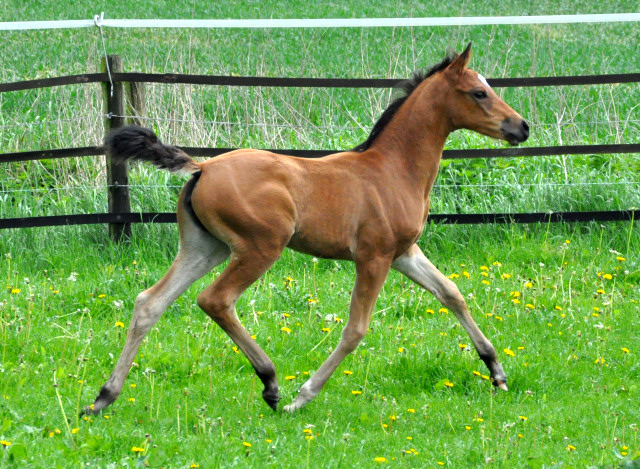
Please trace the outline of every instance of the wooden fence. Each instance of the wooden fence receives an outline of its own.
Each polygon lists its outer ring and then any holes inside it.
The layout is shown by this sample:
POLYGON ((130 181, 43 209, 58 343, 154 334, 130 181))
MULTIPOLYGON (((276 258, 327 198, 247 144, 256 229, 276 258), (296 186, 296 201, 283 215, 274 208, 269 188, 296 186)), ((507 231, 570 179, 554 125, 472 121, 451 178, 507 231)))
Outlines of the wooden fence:
MULTIPOLYGON (((125 94, 129 92, 130 100, 138 110, 144 107, 144 83, 188 84, 226 86, 349 88, 392 88, 400 80, 389 79, 276 78, 134 73, 123 73, 120 56, 103 57, 103 72, 0 84, 0 93, 84 83, 101 83, 105 95, 104 113, 108 116, 106 131, 125 125, 125 94)), ((0 219, 0 229, 82 224, 108 224, 111 237, 115 240, 126 238, 130 233, 130 223, 175 223, 175 213, 131 213, 127 165, 113 165, 107 156, 108 213, 0 219)), ((439 223, 497 223, 514 222, 519 223, 635 220, 638 210, 618 211, 506 213, 467 214, 429 214, 429 220, 439 223)), ((492 149, 444 150, 443 159, 544 156, 586 154, 640 153, 640 143, 626 144, 582 145, 492 149)), ((640 73, 609 75, 508 78, 488 80, 492 87, 525 87, 591 85, 640 82, 640 73)), ((103 147, 81 147, 0 154, 0 163, 34 160, 104 155, 103 147)), ((313 150, 269 149, 277 153, 311 158, 324 156, 339 150, 313 150)), ((213 157, 233 149, 182 147, 184 151, 193 156, 213 157)))

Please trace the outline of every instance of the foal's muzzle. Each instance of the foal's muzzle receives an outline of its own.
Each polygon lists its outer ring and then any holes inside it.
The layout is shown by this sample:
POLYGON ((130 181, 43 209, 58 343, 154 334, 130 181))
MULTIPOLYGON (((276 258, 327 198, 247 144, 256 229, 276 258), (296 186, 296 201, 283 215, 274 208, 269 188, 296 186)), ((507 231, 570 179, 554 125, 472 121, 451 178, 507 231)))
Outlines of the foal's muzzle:
POLYGON ((505 139, 512 145, 517 145, 527 140, 529 136, 529 124, 523 119, 518 119, 506 118, 501 125, 501 130, 505 139))

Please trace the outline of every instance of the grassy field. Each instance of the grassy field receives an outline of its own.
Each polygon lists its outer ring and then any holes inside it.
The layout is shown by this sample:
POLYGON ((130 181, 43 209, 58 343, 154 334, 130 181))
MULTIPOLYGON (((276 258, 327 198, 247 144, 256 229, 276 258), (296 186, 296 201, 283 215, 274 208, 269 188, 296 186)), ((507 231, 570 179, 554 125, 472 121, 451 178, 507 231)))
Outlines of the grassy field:
MULTIPOLYGON (((640 238, 636 223, 544 225, 428 226, 420 243, 434 264, 457 282, 477 322, 496 347, 509 379, 509 393, 496 392, 484 377, 487 372, 455 318, 428 294, 392 272, 377 304, 369 333, 313 402, 296 414, 273 413, 260 398, 261 384, 231 341, 196 306, 195 297, 221 269, 197 283, 171 306, 143 344, 120 399, 101 416, 79 417, 110 373, 122 347, 135 295, 160 279, 176 253, 176 226, 136 226, 130 244, 111 245, 102 226, 7 230, 0 235, 0 277, 6 280, 0 303, 0 467, 446 467, 630 467, 640 454, 640 348, 640 238)), ((447 48, 461 49, 471 38, 474 42, 473 68, 489 77, 638 72, 635 48, 640 34, 636 24, 554 26, 335 30, 104 30, 107 53, 122 55, 130 71, 316 77, 403 77, 440 59, 447 48)), ((346 149, 360 143, 388 101, 390 92, 376 90, 257 89, 154 85, 147 88, 147 121, 167 142, 196 146, 346 149)), ((433 212, 463 212, 627 209, 640 206, 637 154, 444 162, 434 193, 433 212)), ((346 314, 354 276, 353 265, 287 253, 236 305, 240 319, 276 364, 284 405, 337 344, 346 314)), ((103 9, 109 18, 235 18, 436 16, 636 12, 638 2, 462 2, 453 10, 441 2, 310 4, 306 2, 217 2, 209 6, 156 0, 133 12, 128 2, 0 2, 2 21, 89 18, 103 9)), ((630 85, 501 90, 503 97, 532 123, 531 145, 638 142, 640 86, 630 85)), ((90 85, 0 94, 0 141, 4 152, 100 144, 103 132, 100 88, 90 85)), ((106 211, 103 161, 84 159, 5 164, 0 175, 0 217, 106 211)), ((0 32, 1 82, 96 71, 103 48, 98 30, 0 32)), ((134 211, 172 211, 184 179, 142 166, 132 172, 134 211)), ((446 148, 482 148, 502 145, 465 131, 451 136, 446 148)))

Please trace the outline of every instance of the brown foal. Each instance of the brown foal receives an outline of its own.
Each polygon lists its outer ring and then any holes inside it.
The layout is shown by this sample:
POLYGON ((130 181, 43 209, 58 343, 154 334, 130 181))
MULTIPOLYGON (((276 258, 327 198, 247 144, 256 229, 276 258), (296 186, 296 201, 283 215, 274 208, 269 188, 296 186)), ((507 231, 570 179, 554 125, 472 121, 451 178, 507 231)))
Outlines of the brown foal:
POLYGON ((110 405, 119 395, 142 340, 170 304, 196 280, 230 257, 230 262, 218 278, 197 297, 198 305, 226 332, 248 358, 264 385, 263 398, 275 411, 279 400, 275 365, 239 322, 234 306, 240 294, 265 273, 280 256, 285 247, 318 257, 351 260, 357 264, 348 320, 336 349, 305 384, 285 411, 295 411, 313 400, 345 357, 357 347, 366 332, 376 300, 391 267, 434 294, 441 303, 455 313, 488 368, 494 385, 507 391, 506 377, 491 343, 477 327, 458 288, 431 263, 416 244, 424 228, 429 208, 429 194, 437 174, 446 136, 462 127, 515 145, 528 139, 528 124, 494 92, 483 77, 467 68, 471 45, 461 54, 449 54, 440 64, 404 84, 405 95, 393 102, 376 124, 368 140, 354 150, 315 159, 304 159, 255 150, 236 150, 199 164, 177 148, 161 144, 150 130, 132 126, 116 130, 106 140, 106 149, 115 160, 144 159, 162 168, 194 175, 181 192, 177 212, 180 239, 178 255, 163 279, 137 297, 126 342, 117 365, 93 404, 84 411, 95 413, 110 405))

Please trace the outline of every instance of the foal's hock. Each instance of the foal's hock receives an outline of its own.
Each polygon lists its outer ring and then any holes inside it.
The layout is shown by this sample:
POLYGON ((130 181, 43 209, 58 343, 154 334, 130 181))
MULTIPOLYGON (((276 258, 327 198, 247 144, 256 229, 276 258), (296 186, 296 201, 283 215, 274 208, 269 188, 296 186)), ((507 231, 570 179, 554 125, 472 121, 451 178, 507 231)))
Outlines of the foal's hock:
POLYGON ((429 207, 429 194, 437 173, 446 137, 453 131, 464 127, 515 145, 528 139, 528 124, 496 94, 481 75, 466 68, 471 54, 470 44, 462 54, 449 54, 442 62, 402 84, 404 94, 386 109, 365 142, 354 149, 317 159, 303 159, 256 150, 236 150, 199 164, 177 148, 162 144, 151 130, 133 126, 116 129, 105 141, 106 150, 115 160, 143 159, 168 170, 193 174, 179 196, 177 214, 180 237, 178 253, 169 271, 157 284, 138 295, 124 348, 115 369, 87 413, 98 413, 118 398, 142 339, 170 304, 194 282, 230 257, 228 265, 212 284, 198 295, 198 305, 226 332, 248 358, 264 385, 263 399, 275 410, 280 399, 275 367, 266 354, 240 323, 234 309, 238 297, 278 259, 285 247, 319 257, 352 260, 357 266, 348 319, 336 349, 301 388, 298 396, 283 410, 292 412, 313 400, 345 357, 357 347, 366 332, 378 294, 391 267, 434 294, 442 304, 455 313, 490 372, 493 385, 507 391, 505 374, 497 359, 494 347, 477 327, 457 286, 434 267, 416 244, 424 228, 429 207))

